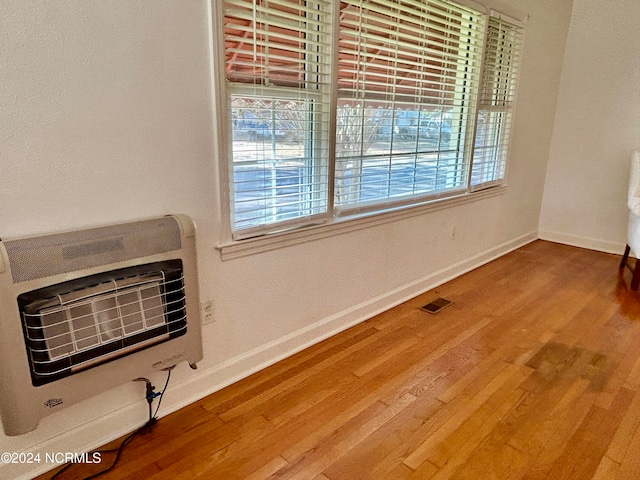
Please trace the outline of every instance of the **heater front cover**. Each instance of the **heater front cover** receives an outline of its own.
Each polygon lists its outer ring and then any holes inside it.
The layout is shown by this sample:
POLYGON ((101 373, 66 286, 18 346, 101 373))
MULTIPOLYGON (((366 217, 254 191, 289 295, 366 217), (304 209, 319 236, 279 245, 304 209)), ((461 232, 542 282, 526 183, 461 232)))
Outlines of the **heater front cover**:
POLYGON ((0 241, 0 414, 6 435, 17 435, 35 429, 41 418, 76 402, 125 382, 185 361, 194 366, 202 357, 194 223, 183 214, 77 231, 0 241))

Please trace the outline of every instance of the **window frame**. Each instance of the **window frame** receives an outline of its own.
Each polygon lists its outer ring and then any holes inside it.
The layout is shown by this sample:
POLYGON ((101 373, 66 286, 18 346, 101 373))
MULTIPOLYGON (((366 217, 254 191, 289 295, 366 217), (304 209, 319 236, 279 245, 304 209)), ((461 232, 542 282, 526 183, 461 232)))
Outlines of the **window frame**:
MULTIPOLYGON (((230 92, 236 89, 227 84, 225 75, 224 20, 222 1, 212 0, 213 36, 224 41, 214 43, 214 85, 218 108, 214 112, 217 122, 217 137, 220 155, 218 167, 221 211, 219 216, 222 226, 217 246, 225 260, 334 235, 425 213, 481 200, 504 194, 507 184, 509 161, 507 157, 504 177, 498 181, 475 189, 471 184, 471 171, 472 165, 469 160, 466 186, 461 189, 451 192, 436 193, 423 198, 409 198, 405 201, 380 203, 371 208, 357 208, 342 211, 334 206, 335 170, 336 163, 335 146, 336 111, 338 99, 337 91, 338 21, 332 21, 330 34, 332 59, 329 73, 331 81, 327 92, 317 92, 329 98, 328 146, 329 150, 328 169, 329 178, 327 188, 328 200, 325 218, 315 218, 310 221, 284 223, 245 235, 232 231, 233 199, 230 190, 232 184, 231 153, 232 145, 230 92)), ((497 17, 520 28, 523 37, 524 22, 468 0, 458 0, 453 3, 478 9, 485 17, 485 37, 490 17, 497 17)), ((467 130, 472 123, 473 129, 466 131, 466 142, 474 144, 476 132, 476 116, 480 107, 475 103, 467 117, 467 130)), ((332 1, 330 14, 333 19, 339 18, 340 1, 332 1)), ((483 37, 480 75, 477 84, 482 85, 482 69, 484 65, 484 41, 483 37)), ((516 103, 518 83, 516 79, 514 103, 516 103)), ((513 128, 511 124, 509 140, 511 144, 513 128)), ((523 46, 521 42, 519 54, 521 58, 523 46)))

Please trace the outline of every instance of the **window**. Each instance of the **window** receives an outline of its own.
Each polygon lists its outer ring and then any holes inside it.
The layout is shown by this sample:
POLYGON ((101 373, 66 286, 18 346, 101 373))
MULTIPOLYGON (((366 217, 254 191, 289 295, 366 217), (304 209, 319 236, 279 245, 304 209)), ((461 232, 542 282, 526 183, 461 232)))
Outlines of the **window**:
POLYGON ((521 47, 521 29, 497 17, 489 18, 485 44, 482 83, 476 122, 476 132, 471 179, 472 189, 485 188, 497 184, 504 180, 508 145, 515 98, 515 83, 521 47))
POLYGON ((451 3, 437 2, 347 0, 342 2, 340 24, 335 192, 335 207, 345 211, 379 208, 380 204, 396 204, 435 194, 439 196, 466 188, 468 162, 464 161, 466 137, 472 105, 476 98, 480 68, 480 39, 484 33, 483 17, 479 14, 451 3))
POLYGON ((225 3, 225 30, 226 74, 229 86, 232 156, 230 169, 231 208, 234 237, 239 238, 321 220, 327 215, 329 206, 328 139, 329 107, 329 33, 330 27, 329 2, 321 0, 233 0, 225 3))
POLYGON ((504 181, 509 130, 511 123, 521 32, 515 23, 445 0, 228 0, 224 4, 225 68, 231 152, 228 167, 230 208, 233 238, 241 239, 362 213, 371 213, 467 193, 499 184, 504 181))

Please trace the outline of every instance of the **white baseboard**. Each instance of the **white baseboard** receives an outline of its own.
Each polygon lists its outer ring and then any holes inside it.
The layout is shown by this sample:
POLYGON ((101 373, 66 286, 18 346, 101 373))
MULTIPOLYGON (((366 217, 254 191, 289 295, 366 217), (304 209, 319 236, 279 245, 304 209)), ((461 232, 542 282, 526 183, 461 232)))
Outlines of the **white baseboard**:
POLYGON ((585 237, 546 230, 539 230, 539 237, 540 239, 549 241, 603 252, 608 253, 621 255, 624 251, 625 247, 625 243, 614 242, 585 237))
MULTIPOLYGON (((260 370, 344 330, 491 261, 539 238, 537 232, 532 232, 479 253, 403 286, 324 319, 272 342, 194 374, 189 373, 186 365, 179 366, 163 400, 161 416, 171 413, 260 370)), ((140 400, 107 413, 96 419, 54 436, 36 445, 29 447, 29 451, 34 453, 57 452, 79 452, 89 451, 136 429, 146 420, 146 401, 140 400)), ((32 464, 28 465, 0 465, 0 478, 29 479, 55 467, 55 465, 32 464)))
MULTIPOLYGON (((355 325, 438 286, 504 255, 537 239, 537 232, 531 232, 428 275, 420 279, 331 316, 288 335, 231 359, 215 367, 209 368, 195 378, 185 381, 199 386, 199 394, 183 403, 186 405, 280 361, 355 325), (209 385, 207 391, 202 391, 202 384, 209 385)), ((181 396, 186 392, 181 389, 181 396)))

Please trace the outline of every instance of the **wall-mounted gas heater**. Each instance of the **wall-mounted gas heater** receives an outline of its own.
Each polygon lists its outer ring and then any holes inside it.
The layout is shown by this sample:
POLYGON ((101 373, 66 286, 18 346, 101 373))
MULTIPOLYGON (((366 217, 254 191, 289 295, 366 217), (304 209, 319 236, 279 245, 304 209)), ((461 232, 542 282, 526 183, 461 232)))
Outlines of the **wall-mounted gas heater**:
POLYGON ((202 357, 194 223, 182 214, 129 223, 55 234, 0 241, 0 414, 6 435, 19 435, 35 429, 41 418, 64 407, 130 380, 187 361, 193 368, 202 357))

